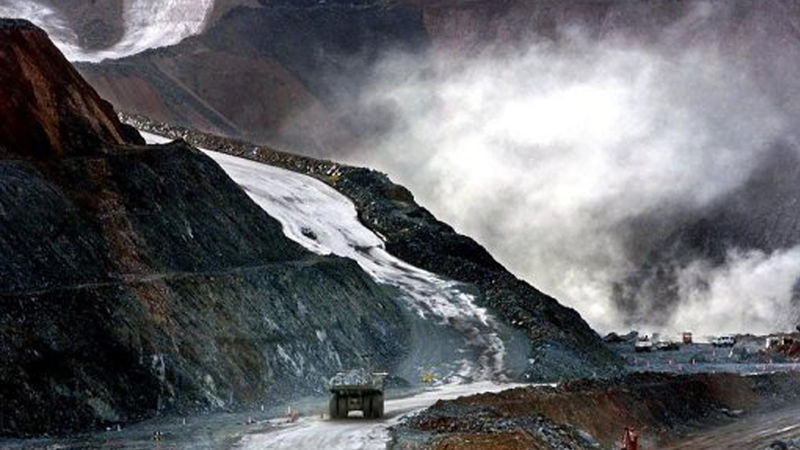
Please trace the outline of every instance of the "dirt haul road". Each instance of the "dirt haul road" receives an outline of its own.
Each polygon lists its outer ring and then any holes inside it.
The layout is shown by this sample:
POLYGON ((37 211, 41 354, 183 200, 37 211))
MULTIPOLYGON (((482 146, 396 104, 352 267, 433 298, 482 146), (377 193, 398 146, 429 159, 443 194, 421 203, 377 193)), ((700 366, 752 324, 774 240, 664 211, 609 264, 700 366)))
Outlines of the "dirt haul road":
POLYGON ((724 448, 729 449, 767 449, 775 440, 787 442, 793 441, 800 444, 800 404, 774 411, 751 414, 729 424, 693 433, 681 440, 664 448, 670 450, 691 450, 724 448))
POLYGON ((244 437, 234 448, 241 449, 291 449, 366 450, 377 449, 384 450, 389 439, 388 428, 396 424, 407 414, 430 406, 439 399, 450 399, 483 392, 494 392, 519 386, 511 384, 498 384, 490 382, 480 382, 469 384, 447 385, 413 396, 385 401, 385 417, 381 420, 365 420, 353 413, 349 419, 333 421, 319 417, 302 418, 296 423, 287 425, 282 429, 244 437))

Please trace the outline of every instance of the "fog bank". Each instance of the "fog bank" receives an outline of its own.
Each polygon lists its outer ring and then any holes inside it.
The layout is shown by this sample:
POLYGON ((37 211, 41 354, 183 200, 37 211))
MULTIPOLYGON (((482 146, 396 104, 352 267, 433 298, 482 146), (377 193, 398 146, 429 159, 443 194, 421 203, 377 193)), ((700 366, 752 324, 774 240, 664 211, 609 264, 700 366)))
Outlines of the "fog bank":
POLYGON ((697 260, 681 268, 679 301, 657 317, 639 314, 634 320, 613 301, 614 285, 623 281, 655 246, 679 225, 678 218, 693 215, 743 184, 768 154, 769 147, 789 133, 791 120, 758 83, 752 68, 716 45, 697 44, 683 48, 612 37, 593 39, 573 27, 558 42, 541 40, 520 51, 488 51, 483 56, 391 55, 382 61, 361 107, 392 119, 389 131, 376 137, 355 160, 389 173, 397 181, 410 187, 423 205, 460 231, 477 239, 516 274, 580 312, 599 332, 629 327, 674 331, 690 327, 699 333, 769 331, 785 321, 792 286, 800 271, 795 248, 769 256, 733 247, 726 265, 697 260), (658 229, 630 229, 636 223, 661 223, 658 229), (700 311, 714 311, 698 321, 700 311))

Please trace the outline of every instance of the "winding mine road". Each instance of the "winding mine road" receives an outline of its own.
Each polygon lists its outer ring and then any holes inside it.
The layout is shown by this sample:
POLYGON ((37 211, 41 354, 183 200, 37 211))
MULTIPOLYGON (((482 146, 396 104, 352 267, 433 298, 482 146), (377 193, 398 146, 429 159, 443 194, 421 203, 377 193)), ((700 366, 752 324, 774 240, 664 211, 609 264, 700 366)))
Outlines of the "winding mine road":
POLYGON ((728 449, 764 449, 777 440, 800 439, 800 404, 778 410, 748 415, 725 425, 692 433, 688 437, 663 448, 670 450, 728 449))
POLYGON ((453 399, 462 396, 485 392, 494 392, 519 386, 511 384, 498 384, 490 382, 480 382, 469 384, 447 385, 409 397, 387 400, 385 405, 386 417, 382 420, 365 420, 359 417, 352 417, 346 420, 333 421, 317 417, 309 417, 280 429, 261 434, 247 435, 233 448, 250 450, 265 449, 327 449, 360 450, 385 449, 389 438, 388 428, 396 424, 407 414, 430 406, 438 400, 453 399))

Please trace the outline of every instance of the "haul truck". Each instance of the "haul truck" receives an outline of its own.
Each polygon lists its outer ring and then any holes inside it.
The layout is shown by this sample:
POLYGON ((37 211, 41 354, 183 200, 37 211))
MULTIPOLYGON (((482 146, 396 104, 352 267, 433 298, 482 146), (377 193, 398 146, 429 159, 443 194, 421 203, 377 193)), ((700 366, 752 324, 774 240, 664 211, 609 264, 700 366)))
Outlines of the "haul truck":
POLYGON ((387 373, 369 373, 363 370, 354 370, 339 373, 331 379, 330 384, 331 397, 329 404, 330 419, 342 419, 347 417, 350 411, 362 411, 365 418, 378 419, 383 416, 384 408, 384 379, 387 373))

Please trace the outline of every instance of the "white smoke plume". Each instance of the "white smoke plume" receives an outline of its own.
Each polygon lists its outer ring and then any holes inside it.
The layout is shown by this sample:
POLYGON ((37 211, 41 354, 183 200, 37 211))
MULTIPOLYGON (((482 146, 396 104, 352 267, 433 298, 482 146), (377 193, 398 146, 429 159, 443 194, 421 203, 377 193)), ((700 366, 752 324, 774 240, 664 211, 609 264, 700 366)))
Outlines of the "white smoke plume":
MULTIPOLYGON (((742 184, 761 159, 767 147, 787 131, 787 118, 758 87, 750 71, 712 44, 673 49, 668 45, 641 45, 626 39, 591 40, 574 31, 560 43, 539 42, 520 52, 461 57, 391 55, 378 69, 375 83, 365 97, 366 107, 393 118, 392 130, 380 136, 355 160, 385 171, 397 181, 410 187, 420 202, 459 231, 475 238, 516 274, 579 311, 599 332, 621 328, 625 314, 611 301, 613 285, 636 267, 626 251, 629 238, 624 224, 640 216, 701 208, 742 184)), ((747 331, 751 318, 761 331, 784 313, 785 289, 792 274, 793 251, 770 256, 753 254, 735 258, 731 266, 716 270, 693 265, 684 273, 705 279, 710 287, 707 292, 687 288, 674 321, 685 320, 705 305, 721 314, 693 324, 697 331, 747 331), (757 300, 753 283, 762 284, 774 279, 779 282, 768 301, 752 312, 743 305, 757 300), (747 293, 734 308, 723 310, 725 293, 735 288, 747 293)))
POLYGON ((733 250, 728 256, 728 264, 716 268, 703 261, 696 261, 679 272, 680 297, 684 299, 678 306, 669 327, 673 330, 690 329, 704 330, 708 334, 720 334, 746 331, 757 334, 764 334, 781 330, 791 330, 795 327, 792 301, 793 289, 800 274, 800 246, 768 254, 760 251, 739 252, 733 250))

